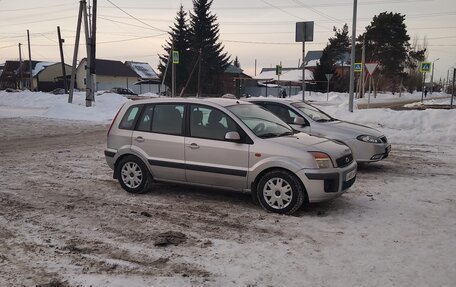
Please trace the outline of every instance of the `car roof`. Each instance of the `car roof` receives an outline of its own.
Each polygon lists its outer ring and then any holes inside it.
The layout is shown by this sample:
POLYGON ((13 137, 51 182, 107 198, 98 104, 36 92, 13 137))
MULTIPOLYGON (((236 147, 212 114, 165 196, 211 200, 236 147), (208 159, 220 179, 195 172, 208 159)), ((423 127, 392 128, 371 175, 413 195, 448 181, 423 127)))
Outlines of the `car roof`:
POLYGON ((135 104, 146 103, 157 103, 178 102, 191 103, 202 104, 207 102, 218 105, 224 107, 233 105, 238 104, 253 104, 246 101, 236 99, 220 98, 207 98, 203 97, 199 98, 188 98, 176 97, 172 98, 168 97, 162 97, 158 98, 149 98, 132 101, 131 105, 135 104))
POLYGON ((254 98, 250 98, 246 101, 256 102, 254 101, 262 101, 273 102, 290 103, 288 104, 294 103, 303 102, 301 101, 288 98, 284 98, 266 97, 256 97, 254 98))

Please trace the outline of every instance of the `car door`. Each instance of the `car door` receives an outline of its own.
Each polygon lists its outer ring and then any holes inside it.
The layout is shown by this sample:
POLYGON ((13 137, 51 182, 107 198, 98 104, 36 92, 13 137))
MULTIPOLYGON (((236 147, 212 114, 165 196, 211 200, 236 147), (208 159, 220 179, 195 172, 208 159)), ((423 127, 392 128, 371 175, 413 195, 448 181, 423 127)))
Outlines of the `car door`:
POLYGON ((246 143, 245 136, 240 127, 228 115, 217 108, 209 106, 196 104, 189 105, 189 130, 185 142, 186 177, 188 182, 235 189, 247 189, 248 162, 249 144, 246 143), (230 131, 238 131, 241 135, 241 141, 235 142, 225 140, 225 134, 230 131))
POLYGON ((183 122, 184 104, 173 103, 171 104, 158 104, 145 106, 141 114, 132 137, 132 149, 146 157, 154 178, 160 180, 185 181, 184 135, 183 131, 184 127, 183 122))

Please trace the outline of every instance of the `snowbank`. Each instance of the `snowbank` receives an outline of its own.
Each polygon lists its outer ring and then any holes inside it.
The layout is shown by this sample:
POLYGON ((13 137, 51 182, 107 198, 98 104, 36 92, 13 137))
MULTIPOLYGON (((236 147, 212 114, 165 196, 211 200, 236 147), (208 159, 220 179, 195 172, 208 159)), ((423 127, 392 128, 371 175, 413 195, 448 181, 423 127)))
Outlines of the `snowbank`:
MULTIPOLYGON (((357 99, 353 113, 348 112, 348 94, 331 92, 326 102, 326 93, 312 93, 309 97, 306 93, 306 99, 329 114, 339 119, 367 125, 379 129, 394 143, 409 143, 420 144, 439 143, 448 144, 456 142, 456 127, 450 123, 456 122, 456 110, 436 110, 432 109, 422 110, 395 111, 390 109, 356 109, 356 104, 367 99, 357 99)), ((68 104, 68 95, 55 95, 47 93, 25 91, 17 93, 9 93, 0 91, 0 118, 13 117, 40 117, 73 120, 81 120, 105 123, 110 122, 122 104, 129 100, 125 96, 109 93, 97 95, 95 105, 89 108, 85 107, 85 92, 77 92, 74 96, 73 104, 68 104)), ((413 94, 403 94, 400 99, 397 94, 379 94, 376 99, 371 98, 371 102, 391 102, 414 99, 421 100, 421 93, 413 94)), ((445 101, 445 99, 433 99, 427 98, 434 103, 445 101)), ((446 94, 434 93, 433 98, 445 96, 446 94)), ((157 95, 149 93, 142 96, 152 97, 157 95)), ((295 99, 301 99, 301 94, 291 97, 295 99)))

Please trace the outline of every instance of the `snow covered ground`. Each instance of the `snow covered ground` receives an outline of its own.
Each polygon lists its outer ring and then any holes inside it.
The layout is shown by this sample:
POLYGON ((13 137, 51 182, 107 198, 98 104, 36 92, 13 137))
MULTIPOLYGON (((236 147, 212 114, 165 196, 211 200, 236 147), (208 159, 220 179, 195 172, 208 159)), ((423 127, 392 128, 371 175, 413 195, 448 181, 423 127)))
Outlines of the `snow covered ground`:
MULTIPOLYGON (((390 157, 378 163, 361 166, 354 186, 342 197, 326 203, 315 204, 293 216, 283 216, 267 213, 251 203, 249 195, 190 187, 161 184, 148 194, 137 196, 125 193, 112 177, 103 155, 106 137, 106 127, 126 98, 115 94, 98 95, 94 107, 85 108, 85 94, 77 93, 73 104, 67 104, 67 96, 25 92, 17 93, 0 92, 0 267, 0 286, 32 286, 54 282, 58 286, 330 286, 454 286, 456 281, 456 194, 456 151, 453 146, 456 139, 456 110, 431 110, 395 111, 388 109, 348 110, 348 95, 332 93, 326 102, 326 94, 314 94, 306 98, 337 118, 367 124, 383 131, 393 145, 390 157), (181 232, 187 237, 183 243, 161 247, 153 245, 158 234, 170 231, 181 232)), ((398 101, 398 95, 379 95, 378 100, 398 101)), ((448 98, 434 101, 450 103, 448 98)), ((421 98, 420 94, 404 96, 421 98)))

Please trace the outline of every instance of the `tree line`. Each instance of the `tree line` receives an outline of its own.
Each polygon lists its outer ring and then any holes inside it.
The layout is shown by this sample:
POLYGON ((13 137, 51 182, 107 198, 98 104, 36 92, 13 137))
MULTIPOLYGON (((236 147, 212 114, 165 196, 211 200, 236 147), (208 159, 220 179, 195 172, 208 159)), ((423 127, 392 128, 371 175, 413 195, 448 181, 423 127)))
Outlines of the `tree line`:
MULTIPOLYGON (((405 88, 410 92, 417 90, 421 90, 422 84, 422 80, 418 70, 420 62, 426 60, 426 41, 420 46, 416 39, 411 45, 409 36, 404 21, 406 16, 399 13, 388 12, 384 12, 374 16, 372 21, 365 29, 364 33, 358 36, 356 40, 356 62, 361 62, 362 48, 364 41, 365 51, 365 63, 378 62, 378 68, 374 75, 374 85, 377 90, 387 90, 396 92, 405 88)), ((322 56, 317 66, 315 73, 315 77, 316 81, 323 81, 318 83, 319 90, 326 90, 326 79, 325 74, 335 74, 332 82, 334 91, 344 92, 348 91, 349 81, 349 74, 345 73, 343 68, 341 73, 336 73, 336 68, 344 64, 349 67, 350 63, 346 56, 350 53, 351 47, 351 43, 348 33, 348 27, 346 23, 342 28, 338 29, 334 26, 334 36, 330 38, 328 44, 323 50, 322 56)))

